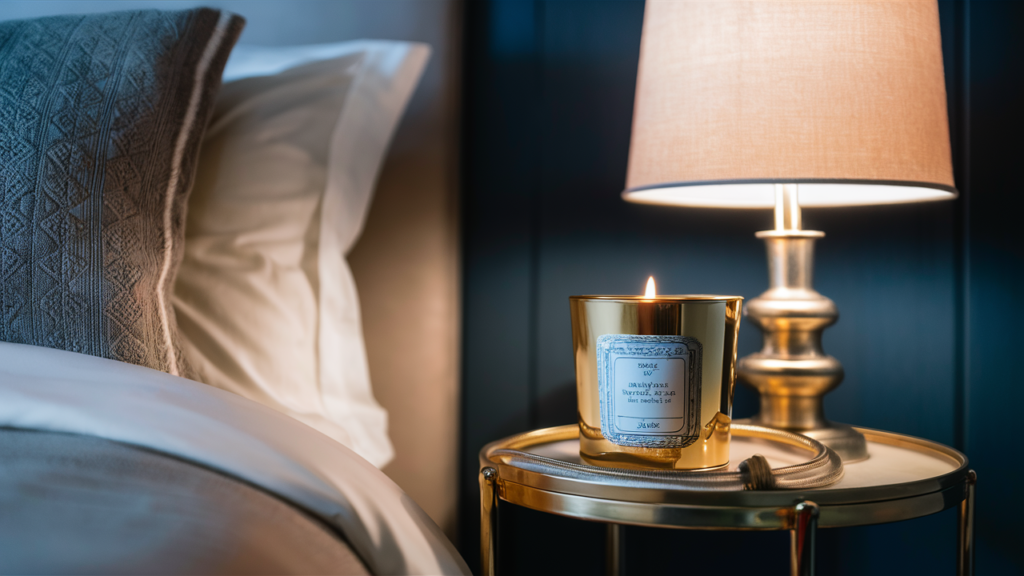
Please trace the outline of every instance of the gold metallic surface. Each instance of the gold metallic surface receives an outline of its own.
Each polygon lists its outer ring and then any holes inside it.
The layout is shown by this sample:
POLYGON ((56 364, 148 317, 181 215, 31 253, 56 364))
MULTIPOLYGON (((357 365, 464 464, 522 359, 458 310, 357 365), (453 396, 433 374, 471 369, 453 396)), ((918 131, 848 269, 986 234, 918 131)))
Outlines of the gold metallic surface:
POLYGON ((835 453, 818 442, 804 436, 777 429, 736 424, 733 435, 751 443, 772 444, 796 456, 797 463, 772 469, 765 460, 766 469, 758 476, 754 466, 746 467, 760 457, 756 454, 739 464, 737 470, 696 471, 688 470, 637 470, 594 466, 531 453, 531 449, 548 443, 542 433, 549 433, 548 438, 555 442, 578 439, 578 431, 573 425, 527 433, 489 444, 481 453, 481 467, 496 466, 503 480, 523 483, 547 490, 616 499, 635 499, 652 502, 674 502, 677 497, 687 498, 699 493, 704 495, 757 489, 764 490, 767 484, 779 489, 807 489, 831 485, 843 477, 843 464, 835 453), (572 432, 567 439, 565 432, 572 432))
POLYGON ((481 554, 481 575, 486 576, 493 576, 495 572, 497 515, 498 499, 497 490, 497 471, 490 467, 484 467, 481 471, 479 478, 481 493, 481 532, 480 536, 481 554))
POLYGON ((830 422, 824 417, 823 396, 839 385, 844 375, 840 362, 822 351, 821 340, 823 330, 838 320, 838 312, 834 302, 813 289, 813 249, 815 240, 824 236, 822 232, 800 230, 800 210, 796 199, 797 185, 778 185, 776 211, 776 230, 756 233, 766 244, 769 268, 769 289, 748 303, 745 312, 763 332, 763 349, 740 359, 736 367, 740 379, 760 392, 761 410, 750 422, 797 432, 812 437, 833 449, 848 463, 868 458, 866 440, 850 426, 830 422))
MULTIPOLYGON (((656 504, 593 498, 542 490, 516 483, 502 481, 501 500, 543 512, 580 519, 650 527, 709 530, 789 530, 793 528, 792 501, 801 496, 802 492, 791 493, 789 506, 716 506, 656 504)), ((849 527, 902 521, 937 513, 957 505, 962 497, 963 487, 953 487, 940 492, 907 498, 826 507, 822 507, 819 528, 849 527)))
MULTIPOLYGON (((578 427, 571 425, 532 431, 489 444, 480 452, 482 512, 482 557, 483 575, 494 576, 498 541, 495 535, 497 508, 501 500, 544 512, 586 520, 642 526, 718 530, 791 530, 791 569, 793 574, 813 574, 814 536, 817 527, 840 527, 887 523, 917 518, 960 506, 957 575, 973 575, 973 517, 976 477, 963 454, 939 443, 883 431, 856 429, 868 442, 911 450, 948 462, 951 472, 913 481, 848 488, 837 487, 803 490, 758 490, 736 491, 696 490, 676 491, 581 481, 520 469, 501 460, 501 450, 526 450, 579 437, 578 427)), ((735 435, 776 433, 776 438, 787 438, 786 432, 736 424, 735 435)), ((616 551, 610 548, 608 559, 616 558, 616 551)), ((609 571, 622 564, 609 564, 609 571)), ((609 536, 618 533, 610 527, 609 536)), ((622 545, 610 538, 611 545, 622 545)))
MULTIPOLYGON (((858 429, 871 443, 886 444, 920 452, 948 462, 951 472, 910 482, 848 488, 834 487, 800 490, 678 490, 600 483, 540 473, 506 464, 497 454, 504 449, 524 450, 542 444, 570 439, 579 433, 572 425, 534 431, 490 444, 480 454, 482 467, 496 469, 502 500, 547 512, 591 520, 643 525, 711 529, 791 529, 789 512, 796 501, 811 499, 820 507, 819 527, 853 526, 905 520, 938 512, 957 505, 965 499, 964 488, 968 473, 966 456, 953 449, 927 440, 881 431, 858 429)), ((746 434, 748 427, 737 425, 736 435, 746 434)))
POLYGON ((815 544, 818 519, 820 510, 816 503, 809 501, 797 503, 793 510, 794 526, 791 532, 791 545, 790 556, 791 576, 813 576, 815 563, 815 544))
POLYGON ((643 469, 713 469, 728 465, 730 418, 735 377, 736 346, 742 298, 730 296, 659 296, 653 300, 638 296, 572 296, 570 302, 577 383, 579 426, 581 437, 580 454, 587 462, 595 465, 643 469), (652 448, 619 446, 605 439, 601 432, 596 346, 598 337, 605 334, 678 335, 696 338, 703 346, 700 403, 699 412, 703 431, 698 441, 684 448, 652 448))

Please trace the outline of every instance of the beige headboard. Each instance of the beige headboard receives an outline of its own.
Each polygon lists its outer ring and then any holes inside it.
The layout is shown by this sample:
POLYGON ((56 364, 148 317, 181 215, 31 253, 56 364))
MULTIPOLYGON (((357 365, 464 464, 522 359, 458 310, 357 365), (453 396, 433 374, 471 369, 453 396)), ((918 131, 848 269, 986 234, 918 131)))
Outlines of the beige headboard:
POLYGON ((435 50, 422 82, 396 135, 383 168, 365 230, 349 259, 361 298, 365 336, 375 395, 389 413, 391 437, 396 449, 396 459, 384 469, 450 536, 454 536, 458 482, 460 295, 457 150, 458 127, 457 122, 460 24, 458 2, 413 0, 424 31, 423 39, 435 50))

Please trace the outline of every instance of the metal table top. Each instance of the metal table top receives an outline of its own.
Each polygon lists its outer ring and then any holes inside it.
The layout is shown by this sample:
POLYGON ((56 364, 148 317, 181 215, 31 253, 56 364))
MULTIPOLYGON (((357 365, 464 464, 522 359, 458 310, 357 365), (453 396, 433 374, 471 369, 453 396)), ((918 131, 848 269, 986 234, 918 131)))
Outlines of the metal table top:
MULTIPOLYGON (((539 430, 493 442, 481 452, 481 469, 494 468, 497 494, 501 500, 546 512, 584 519, 634 525, 703 529, 777 530, 793 529, 792 509, 798 502, 813 501, 820 507, 819 527, 854 526, 898 521, 928 515, 953 507, 964 500, 969 469, 966 456, 953 449, 931 441, 888 432, 858 428, 868 439, 870 458, 845 465, 841 480, 825 487, 791 490, 698 490, 662 485, 652 487, 636 480, 642 478, 642 472, 621 471, 618 478, 596 480, 545 470, 527 469, 500 454, 509 449, 582 465, 578 450, 578 427, 570 425, 539 430)), ((774 469, 807 461, 808 455, 789 446, 755 437, 754 427, 737 424, 733 428, 730 468, 757 452, 765 456, 774 469)))

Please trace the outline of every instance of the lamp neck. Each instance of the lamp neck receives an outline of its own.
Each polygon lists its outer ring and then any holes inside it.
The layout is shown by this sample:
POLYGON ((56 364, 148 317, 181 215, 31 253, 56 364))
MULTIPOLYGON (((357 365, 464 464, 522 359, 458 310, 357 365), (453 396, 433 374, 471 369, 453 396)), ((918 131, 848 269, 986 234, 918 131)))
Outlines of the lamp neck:
POLYGON ((784 289, 813 290, 813 269, 814 237, 768 237, 764 238, 766 244, 768 260, 769 284, 770 289, 784 289))
POLYGON ((775 184, 775 231, 786 231, 801 230, 802 226, 801 215, 801 211, 798 200, 798 184, 775 184))
POLYGON ((824 236, 823 232, 802 230, 801 213, 798 200, 798 184, 776 184, 775 230, 758 232, 757 236, 765 240, 768 253, 770 290, 784 289, 813 291, 813 255, 814 241, 824 236))

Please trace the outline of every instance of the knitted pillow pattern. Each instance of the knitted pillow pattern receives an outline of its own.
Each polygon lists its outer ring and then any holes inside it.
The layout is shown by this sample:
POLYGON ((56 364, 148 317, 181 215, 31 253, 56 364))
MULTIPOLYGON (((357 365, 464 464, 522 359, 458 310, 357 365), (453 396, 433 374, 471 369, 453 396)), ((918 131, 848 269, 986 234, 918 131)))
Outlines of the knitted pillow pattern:
POLYGON ((183 250, 184 214, 201 142, 223 67, 244 23, 240 17, 211 9, 166 12, 152 10, 0 22, 0 340, 44 346, 109 358, 188 376, 189 371, 180 351, 170 295, 183 250))

